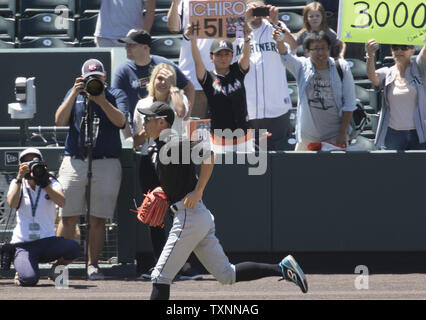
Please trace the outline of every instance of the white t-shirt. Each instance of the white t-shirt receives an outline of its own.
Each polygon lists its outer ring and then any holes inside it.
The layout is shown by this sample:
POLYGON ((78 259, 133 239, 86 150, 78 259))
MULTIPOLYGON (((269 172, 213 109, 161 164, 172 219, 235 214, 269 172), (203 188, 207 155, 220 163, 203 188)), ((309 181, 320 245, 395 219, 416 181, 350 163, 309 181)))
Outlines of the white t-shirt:
POLYGON ((134 29, 143 29, 143 1, 141 0, 102 0, 100 11, 98 18, 94 35, 97 37, 101 37, 109 39, 113 39, 117 40, 126 36, 129 30, 134 29))
MULTIPOLYGON (((190 41, 183 38, 181 48, 179 59, 179 67, 182 71, 193 83, 196 90, 203 90, 196 77, 195 65, 192 57, 192 53, 190 41)), ((210 71, 214 69, 214 65, 210 57, 210 47, 214 39, 197 39, 197 45, 199 49, 202 60, 206 69, 210 71)), ((182 0, 179 4, 178 11, 181 18, 182 24, 181 24, 183 31, 189 23, 189 0, 182 0)))
MULTIPOLYGON (((34 222, 40 224, 40 239, 55 236, 56 203, 49 199, 48 195, 44 189, 41 189, 40 195, 34 218, 33 219, 32 212, 31 202, 28 192, 28 189, 35 204, 37 195, 40 186, 36 186, 35 191, 31 188, 26 179, 22 179, 22 196, 20 205, 16 213, 16 226, 14 229, 11 243, 31 242, 29 235, 29 225, 34 222)), ((51 179, 51 187, 55 190, 64 191, 58 181, 54 179, 51 179)), ((11 183, 9 188, 8 197, 16 183, 16 178, 11 183)))
MULTIPOLYGON (((286 68, 283 64, 280 55, 277 50, 276 43, 272 36, 274 29, 270 23, 264 19, 261 26, 252 30, 250 44, 251 48, 250 61, 250 68, 248 73, 246 74, 244 82, 247 100, 247 108, 249 120, 268 118, 276 118, 288 112, 292 105, 290 99, 286 74, 286 68)), ((241 57, 244 39, 236 39, 233 44, 234 46, 234 61, 236 61, 241 57)))
MULTIPOLYGON (((139 133, 143 128, 144 119, 144 115, 137 111, 138 108, 144 109, 145 108, 149 108, 153 103, 153 98, 150 96, 146 97, 146 98, 139 100, 134 110, 133 125, 135 133, 139 133)), ((183 120, 186 116, 188 112, 188 100, 186 96, 181 93, 181 96, 183 100, 185 108, 185 113, 184 117, 180 118, 175 114, 175 118, 171 129, 175 130, 179 136, 186 136, 187 122, 183 120)), ((153 139, 149 138, 139 149, 143 155, 148 155, 148 148, 154 143, 153 139)), ((174 106, 172 102, 170 102, 170 105, 173 110, 175 110, 174 106)))

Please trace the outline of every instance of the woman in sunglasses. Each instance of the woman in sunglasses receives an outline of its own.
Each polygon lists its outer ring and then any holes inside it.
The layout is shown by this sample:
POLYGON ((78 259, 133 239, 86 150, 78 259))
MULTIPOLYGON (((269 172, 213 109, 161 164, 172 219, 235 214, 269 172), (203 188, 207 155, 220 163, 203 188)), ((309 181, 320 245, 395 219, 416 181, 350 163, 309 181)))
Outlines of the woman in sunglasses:
POLYGON ((391 67, 386 67, 375 70, 375 65, 374 56, 379 47, 378 43, 374 40, 370 40, 367 44, 367 71, 369 79, 377 88, 383 90, 382 101, 382 107, 376 135, 376 146, 385 150, 422 150, 426 148, 426 51, 424 46, 419 54, 413 61, 412 57, 415 53, 415 47, 411 45, 392 45, 391 48, 395 65, 391 67))

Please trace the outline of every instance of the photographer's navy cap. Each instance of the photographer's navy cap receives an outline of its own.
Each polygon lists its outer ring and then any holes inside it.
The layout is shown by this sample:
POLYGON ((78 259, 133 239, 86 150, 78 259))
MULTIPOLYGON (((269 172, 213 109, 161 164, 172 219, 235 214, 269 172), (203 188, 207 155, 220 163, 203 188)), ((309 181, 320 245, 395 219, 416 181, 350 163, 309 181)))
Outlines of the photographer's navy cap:
POLYGON ((138 29, 131 29, 128 33, 126 37, 124 38, 119 39, 118 42, 122 43, 133 44, 145 44, 149 46, 150 48, 151 44, 151 40, 152 42, 151 36, 148 32, 142 29, 136 30, 138 29))
POLYGON ((160 117, 164 117, 169 124, 173 125, 175 114, 173 110, 170 106, 170 105, 164 102, 159 101, 155 101, 150 107, 146 108, 138 108, 137 111, 142 114, 149 117, 153 117, 157 116, 160 117))
POLYGON ((89 59, 83 64, 81 74, 82 72, 82 77, 85 78, 91 75, 99 75, 104 76, 105 74, 105 70, 103 64, 99 60, 95 59, 89 59))
POLYGON ((41 153, 38 149, 34 148, 28 148, 26 149, 20 153, 19 157, 19 161, 21 164, 23 157, 29 154, 34 154, 38 156, 39 156, 40 159, 43 160, 43 157, 41 153))
POLYGON ((222 50, 227 50, 233 52, 233 46, 231 41, 226 39, 217 39, 213 41, 210 48, 210 53, 214 53, 218 52, 222 50))

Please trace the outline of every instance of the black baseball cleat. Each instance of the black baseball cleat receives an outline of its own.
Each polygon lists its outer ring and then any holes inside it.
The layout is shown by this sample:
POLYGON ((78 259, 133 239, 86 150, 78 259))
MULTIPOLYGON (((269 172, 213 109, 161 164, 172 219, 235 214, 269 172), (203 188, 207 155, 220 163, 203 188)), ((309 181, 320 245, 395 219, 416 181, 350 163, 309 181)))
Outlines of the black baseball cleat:
POLYGON ((307 280, 302 270, 294 258, 290 255, 286 256, 279 264, 283 276, 280 280, 284 280, 290 281, 296 284, 300 288, 303 293, 308 293, 308 285, 307 280))

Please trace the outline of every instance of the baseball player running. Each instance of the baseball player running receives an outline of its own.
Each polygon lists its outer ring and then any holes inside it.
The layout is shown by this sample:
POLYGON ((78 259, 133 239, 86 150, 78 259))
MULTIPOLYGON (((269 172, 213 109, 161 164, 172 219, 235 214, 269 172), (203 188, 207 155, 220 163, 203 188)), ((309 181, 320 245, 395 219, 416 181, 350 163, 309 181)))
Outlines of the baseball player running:
POLYGON ((293 257, 289 255, 276 264, 269 264, 250 262, 245 262, 234 265, 230 263, 215 235, 215 225, 213 216, 202 201, 203 192, 210 177, 214 166, 214 154, 209 151, 202 158, 199 177, 196 176, 193 152, 201 153, 199 145, 194 145, 190 142, 174 137, 171 133, 165 134, 174 122, 174 112, 167 103, 157 101, 149 108, 137 110, 145 115, 144 127, 148 135, 155 140, 155 144, 151 149, 149 153, 161 186, 171 203, 171 211, 174 215, 173 224, 166 243, 158 261, 151 275, 153 285, 150 299, 169 299, 171 282, 185 262, 192 251, 209 272, 222 284, 232 284, 236 282, 247 281, 273 276, 280 276, 284 279, 295 283, 305 294, 308 290, 307 280, 302 270, 293 257), (179 158, 177 162, 173 158, 172 154, 178 154, 179 158), (184 154, 191 151, 191 156, 184 154))

